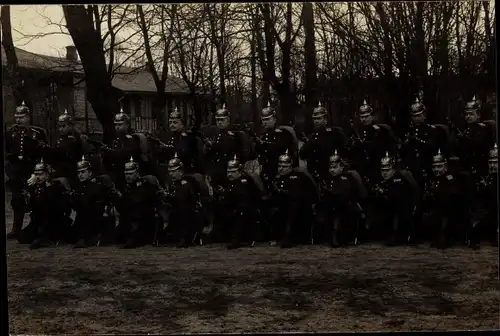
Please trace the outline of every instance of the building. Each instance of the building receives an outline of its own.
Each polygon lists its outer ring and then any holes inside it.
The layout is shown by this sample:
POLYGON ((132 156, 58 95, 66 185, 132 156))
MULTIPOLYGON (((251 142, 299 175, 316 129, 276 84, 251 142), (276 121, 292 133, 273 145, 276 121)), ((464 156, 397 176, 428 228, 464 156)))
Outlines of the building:
MULTIPOLYGON (((66 110, 72 115, 79 130, 85 132, 101 131, 101 126, 96 117, 91 105, 87 100, 83 68, 78 60, 77 51, 74 46, 67 46, 66 51, 66 57, 62 58, 37 54, 16 48, 17 57, 24 84, 29 91, 35 124, 43 127, 53 134, 57 123, 57 117, 66 110)), ((112 84, 118 95, 123 96, 122 103, 124 112, 130 115, 134 128, 151 131, 157 128, 156 122, 152 116, 152 104, 156 93, 156 89, 152 76, 147 71, 128 68, 121 68, 119 73, 115 74, 112 80, 112 84)), ((183 80, 173 77, 169 77, 166 84, 167 103, 166 110, 170 111, 176 106, 184 115, 188 121, 191 110, 188 88, 183 80)), ((14 111, 16 106, 7 75, 4 70, 4 80, 2 86, 4 97, 3 106, 5 125, 12 124, 14 111)), ((6 57, 2 46, 2 67, 5 71, 6 57)))

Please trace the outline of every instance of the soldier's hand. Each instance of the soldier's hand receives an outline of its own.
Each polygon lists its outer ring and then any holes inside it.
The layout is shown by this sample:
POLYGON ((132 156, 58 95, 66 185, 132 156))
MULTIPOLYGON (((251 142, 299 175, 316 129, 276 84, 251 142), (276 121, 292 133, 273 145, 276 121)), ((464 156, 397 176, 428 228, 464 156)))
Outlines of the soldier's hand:
POLYGON ((37 181, 38 180, 36 176, 33 173, 30 178, 27 181, 28 185, 30 186, 34 185, 37 181))

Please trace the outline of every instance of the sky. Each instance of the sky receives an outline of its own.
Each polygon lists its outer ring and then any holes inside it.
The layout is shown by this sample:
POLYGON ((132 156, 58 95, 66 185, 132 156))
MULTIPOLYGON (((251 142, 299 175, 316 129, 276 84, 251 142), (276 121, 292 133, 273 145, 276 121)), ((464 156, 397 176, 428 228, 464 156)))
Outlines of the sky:
POLYGON ((32 39, 26 38, 26 35, 53 33, 60 33, 60 28, 56 25, 50 25, 46 18, 48 18, 53 22, 59 23, 63 16, 61 5, 11 5, 11 19, 13 31, 13 38, 15 46, 27 51, 42 54, 53 56, 64 56, 65 52, 65 47, 73 44, 70 36, 64 34, 50 35, 32 39))

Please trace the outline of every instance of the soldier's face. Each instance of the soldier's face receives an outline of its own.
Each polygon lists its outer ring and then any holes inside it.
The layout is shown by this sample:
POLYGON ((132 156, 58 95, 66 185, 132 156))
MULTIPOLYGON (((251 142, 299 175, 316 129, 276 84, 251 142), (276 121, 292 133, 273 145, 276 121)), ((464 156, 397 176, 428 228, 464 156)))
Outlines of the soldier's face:
POLYGON ((418 113, 420 114, 413 115, 411 116, 413 124, 418 125, 420 125, 424 123, 425 121, 425 117, 424 113, 418 113))
POLYGON ((446 164, 434 164, 432 167, 433 174, 436 176, 441 176, 446 173, 447 169, 446 164))
POLYGON ((216 118, 216 124, 219 129, 224 129, 228 128, 229 124, 229 118, 225 117, 226 118, 216 118))
POLYGON ((289 174, 292 170, 292 166, 289 164, 279 164, 278 167, 278 175, 280 175, 280 176, 289 174))
POLYGON ((121 134, 126 133, 126 132, 128 128, 128 123, 125 121, 115 121, 114 123, 115 131, 119 134, 121 134))
POLYGON ((241 172, 238 170, 230 170, 232 171, 227 171, 227 176, 229 180, 229 181, 233 181, 241 177, 241 172))
POLYGON ((386 180, 390 179, 394 174, 394 172, 395 172, 393 168, 382 168, 381 170, 381 174, 383 179, 386 180))
POLYGON ((340 164, 333 164, 329 166, 329 172, 332 176, 336 176, 340 175, 343 171, 343 166, 340 164))
POLYGON ((498 161, 489 161, 488 163, 489 173, 492 174, 496 174, 498 171, 498 161))
POLYGON ((127 184, 131 184, 137 181, 139 175, 137 171, 126 171, 125 174, 125 179, 127 184))
POLYGON ((366 115, 360 115, 360 122, 365 126, 369 126, 373 124, 374 119, 373 115, 369 114, 364 114, 366 115))
POLYGON ((34 173, 36 181, 37 184, 41 184, 47 182, 49 179, 48 173, 40 171, 38 171, 34 173))
POLYGON ((478 122, 479 117, 478 113, 474 110, 467 110, 464 112, 464 116, 465 120, 468 124, 473 123, 475 123, 477 120, 478 122))
POLYGON ((91 175, 91 173, 90 171, 86 169, 87 170, 78 171, 77 174, 78 178, 80 182, 84 182, 90 179, 91 175))
POLYGON ((177 181, 181 179, 182 179, 183 175, 182 169, 179 169, 171 171, 168 172, 169 176, 173 181, 177 181))
POLYGON ((315 128, 320 128, 325 126, 326 124, 326 118, 323 116, 314 116, 313 119, 313 124, 315 128))
POLYGON ((266 129, 274 128, 275 127, 276 121, 275 117, 269 117, 267 118, 262 118, 261 120, 262 126, 266 129))
POLYGON ((69 134, 72 128, 71 125, 70 125, 66 123, 60 123, 59 122, 58 127, 59 134, 64 135, 69 134))
POLYGON ((30 117, 27 115, 17 115, 16 117, 15 115, 15 120, 16 124, 24 126, 28 126, 30 123, 30 117))
POLYGON ((169 127, 170 131, 175 132, 180 130, 184 127, 183 126, 182 120, 178 119, 170 119, 169 122, 169 127))

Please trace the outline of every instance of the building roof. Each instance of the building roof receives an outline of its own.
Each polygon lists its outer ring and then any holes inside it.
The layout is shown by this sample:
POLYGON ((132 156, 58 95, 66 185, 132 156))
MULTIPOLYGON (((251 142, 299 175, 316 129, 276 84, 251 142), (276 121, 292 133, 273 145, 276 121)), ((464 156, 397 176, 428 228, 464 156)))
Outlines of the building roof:
MULTIPOLYGON (((64 72, 69 71, 83 75, 83 68, 80 61, 70 61, 65 58, 43 55, 29 52, 19 48, 15 48, 18 61, 20 67, 30 69, 39 69, 58 72, 64 72)), ((134 69, 129 67, 121 67, 116 71, 112 81, 112 85, 126 93, 153 93, 157 92, 155 83, 151 74, 145 70, 134 69)), ((171 76, 167 77, 165 93, 186 94, 189 92, 187 85, 182 79, 171 76)), ((2 66, 6 66, 7 62, 5 52, 2 45, 2 66)))

